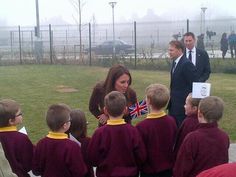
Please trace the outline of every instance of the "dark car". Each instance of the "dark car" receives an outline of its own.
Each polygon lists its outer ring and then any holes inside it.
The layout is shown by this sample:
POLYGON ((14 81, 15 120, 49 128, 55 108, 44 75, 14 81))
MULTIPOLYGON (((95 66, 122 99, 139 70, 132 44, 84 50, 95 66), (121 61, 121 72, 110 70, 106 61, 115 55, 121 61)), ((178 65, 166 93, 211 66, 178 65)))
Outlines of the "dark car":
MULTIPOLYGON (((106 41, 101 44, 91 48, 91 51, 95 53, 97 55, 112 55, 113 53, 113 40, 110 40, 106 41)), ((116 39, 118 40, 115 40, 115 51, 116 51, 115 53, 120 55, 124 55, 129 54, 134 52, 134 48, 132 44, 129 44, 124 41, 120 40, 116 39)))

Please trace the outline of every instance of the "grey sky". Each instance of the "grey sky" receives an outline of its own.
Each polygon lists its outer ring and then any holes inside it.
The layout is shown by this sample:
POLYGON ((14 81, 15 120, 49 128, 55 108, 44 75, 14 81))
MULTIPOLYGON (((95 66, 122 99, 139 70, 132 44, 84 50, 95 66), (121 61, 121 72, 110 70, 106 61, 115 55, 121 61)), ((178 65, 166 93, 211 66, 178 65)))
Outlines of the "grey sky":
MULTIPOLYGON (((236 5, 236 1, 234 0, 162 0, 116 0, 117 4, 115 7, 115 21, 118 22, 124 21, 123 22, 130 20, 134 18, 142 18, 147 13, 148 9, 152 9, 155 14, 159 16, 167 17, 171 20, 180 20, 190 18, 188 19, 200 17, 201 7, 206 6, 207 7, 206 14, 206 19, 211 19, 228 16, 236 17, 236 13, 235 9, 236 5)), ((0 21, 5 21, 6 25, 36 25, 35 8, 35 0, 0 0, 1 7, 0 16, 0 21)), ((69 0, 39 0, 40 21, 44 21, 48 20, 53 17, 61 17, 65 21, 69 23, 74 24, 75 22, 73 18, 76 14, 69 0)), ((110 5, 108 4, 109 0, 81 0, 84 4, 82 9, 83 19, 82 17, 83 23, 87 23, 91 20, 93 15, 94 15, 97 23, 112 23, 112 10, 110 5)))

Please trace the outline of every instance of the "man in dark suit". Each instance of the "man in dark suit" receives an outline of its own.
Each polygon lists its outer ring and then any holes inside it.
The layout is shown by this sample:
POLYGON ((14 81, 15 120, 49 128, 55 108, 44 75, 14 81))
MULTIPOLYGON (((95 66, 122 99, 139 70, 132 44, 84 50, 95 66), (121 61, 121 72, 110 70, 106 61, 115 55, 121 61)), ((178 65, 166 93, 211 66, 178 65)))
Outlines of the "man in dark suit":
POLYGON ((168 107, 169 115, 170 115, 176 119, 176 122, 179 127, 185 117, 185 111, 184 106, 185 104, 185 100, 187 96, 192 90, 192 82, 195 82, 197 79, 196 72, 196 68, 190 60, 186 58, 183 54, 184 50, 184 45, 179 41, 171 41, 169 44, 169 49, 168 49, 171 60, 173 60, 172 68, 170 73, 171 77, 170 86, 170 101, 168 107))
POLYGON ((195 47, 195 43, 196 41, 195 36, 192 32, 188 32, 184 34, 184 43, 186 48, 184 54, 196 67, 197 70, 197 74, 198 82, 204 82, 209 78, 211 71, 210 66, 209 57, 206 51, 195 47))

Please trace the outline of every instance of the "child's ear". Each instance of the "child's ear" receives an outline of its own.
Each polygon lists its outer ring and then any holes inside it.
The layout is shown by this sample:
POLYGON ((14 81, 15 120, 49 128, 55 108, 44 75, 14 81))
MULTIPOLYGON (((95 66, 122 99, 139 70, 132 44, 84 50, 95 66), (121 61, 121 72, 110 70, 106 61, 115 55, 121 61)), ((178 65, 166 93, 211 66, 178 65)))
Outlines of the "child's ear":
POLYGON ((105 106, 103 109, 105 115, 108 115, 108 112, 105 106))
POLYGON ((150 104, 150 98, 147 98, 146 96, 146 103, 148 107, 152 106, 150 104))
POLYGON ((9 124, 10 126, 15 125, 15 119, 9 119, 9 124))
POLYGON ((128 107, 126 106, 123 112, 123 114, 127 114, 128 112, 128 107))
POLYGON ((202 120, 204 120, 203 114, 198 110, 198 120, 201 124, 202 120))
POLYGON ((198 107, 196 106, 192 106, 193 111, 198 113, 198 107))
POLYGON ((201 114, 200 110, 198 110, 198 117, 202 117, 202 112, 201 114))
POLYGON ((67 123, 64 123, 63 125, 63 129, 68 129, 68 127, 67 123))

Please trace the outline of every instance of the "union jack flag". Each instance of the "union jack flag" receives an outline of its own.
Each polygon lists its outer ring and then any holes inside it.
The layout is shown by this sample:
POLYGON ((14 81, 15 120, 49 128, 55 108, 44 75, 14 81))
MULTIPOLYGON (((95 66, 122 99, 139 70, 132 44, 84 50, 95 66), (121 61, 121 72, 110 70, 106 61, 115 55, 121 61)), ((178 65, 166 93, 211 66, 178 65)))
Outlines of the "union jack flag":
POLYGON ((143 101, 138 102, 133 105, 129 107, 129 113, 132 119, 134 119, 138 117, 147 113, 148 113, 148 110, 147 105, 145 100, 141 100, 143 101))

